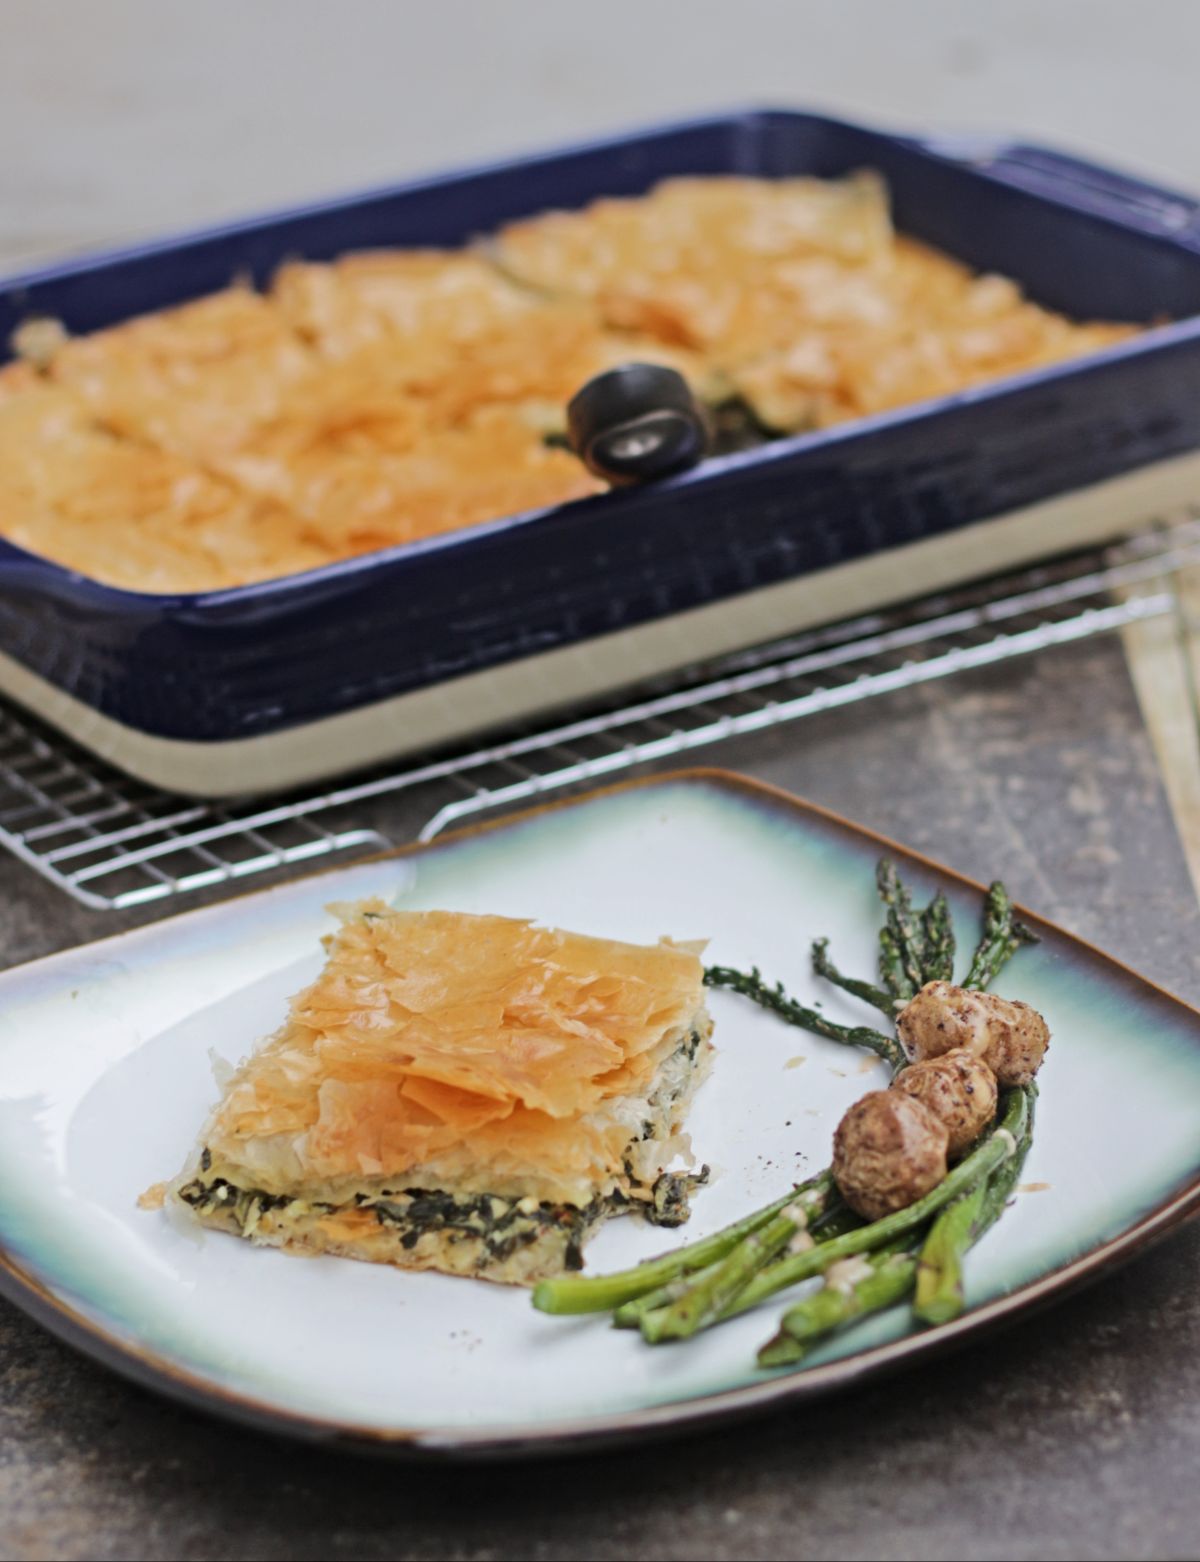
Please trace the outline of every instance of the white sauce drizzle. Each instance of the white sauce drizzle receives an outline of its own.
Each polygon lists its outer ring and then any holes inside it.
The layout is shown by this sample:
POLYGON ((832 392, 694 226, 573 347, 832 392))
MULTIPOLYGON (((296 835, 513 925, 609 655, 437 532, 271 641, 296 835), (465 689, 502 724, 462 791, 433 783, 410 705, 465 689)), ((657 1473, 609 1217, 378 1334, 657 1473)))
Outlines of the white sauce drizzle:
POLYGON ((830 1266, 825 1275, 825 1286, 849 1296, 857 1284, 872 1273, 872 1266, 867 1258, 860 1254, 851 1256, 836 1262, 830 1266))

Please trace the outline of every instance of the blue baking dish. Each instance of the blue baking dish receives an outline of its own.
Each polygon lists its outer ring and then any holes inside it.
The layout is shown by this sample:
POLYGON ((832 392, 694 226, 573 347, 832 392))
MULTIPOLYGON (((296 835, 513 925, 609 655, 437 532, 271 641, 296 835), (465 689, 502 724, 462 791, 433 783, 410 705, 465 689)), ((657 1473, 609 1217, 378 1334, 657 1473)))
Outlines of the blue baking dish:
POLYGON ((2 338, 29 316, 52 315, 80 333, 214 290, 247 273, 263 284, 282 261, 372 247, 463 243, 515 217, 641 191, 679 174, 832 175, 872 166, 889 181, 897 226, 971 263, 1016 277, 1037 301, 1076 316, 1169 322, 1094 356, 840 427, 711 460, 675 479, 516 516, 264 584, 198 595, 150 596, 110 588, 0 541, 0 687, 129 770, 173 789, 217 795, 283 786, 433 743, 844 611, 1111 533, 1145 517, 1145 507, 1200 494, 1200 204, 1194 200, 1052 152, 1008 143, 910 138, 794 111, 748 111, 664 128, 306 207, 54 267, 0 283, 2 338))

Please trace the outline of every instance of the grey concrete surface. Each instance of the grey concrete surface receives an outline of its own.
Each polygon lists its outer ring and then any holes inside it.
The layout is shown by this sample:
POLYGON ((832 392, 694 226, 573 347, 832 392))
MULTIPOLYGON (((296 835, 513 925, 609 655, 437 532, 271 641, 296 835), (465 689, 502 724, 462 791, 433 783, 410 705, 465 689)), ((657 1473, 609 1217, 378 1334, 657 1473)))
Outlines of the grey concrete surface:
POLYGON ((708 0, 607 0, 602 8, 553 0, 437 0, 354 0, 210 0, 203 6, 147 0, 106 0, 100 5, 4 0, 0 82, 0 263, 117 237, 156 232, 655 121, 748 104, 800 105, 898 128, 1021 134, 1200 190, 1200 145, 1194 132, 1194 68, 1200 52, 1200 8, 1188 0, 849 0, 708 0))
MULTIPOLYGON (((389 1467, 273 1442, 169 1405, 75 1356, 11 1308, 0 1307, 0 1556, 19 1558, 862 1558, 1150 1558, 1194 1556, 1200 1533, 1200 1231, 1191 1228, 1091 1290, 962 1353, 840 1399, 675 1442, 554 1464, 448 1469, 389 1467)), ((1200 919, 1117 645, 1100 641, 808 721, 795 729, 728 746, 720 760, 848 813, 980 877, 1002 872, 1016 894, 1192 1000, 1200 998, 1200 919)), ((9 961, 106 931, 120 920, 77 910, 19 866, 0 860, 0 942, 9 961)), ((419 821, 384 807, 378 821, 401 837, 419 821)))

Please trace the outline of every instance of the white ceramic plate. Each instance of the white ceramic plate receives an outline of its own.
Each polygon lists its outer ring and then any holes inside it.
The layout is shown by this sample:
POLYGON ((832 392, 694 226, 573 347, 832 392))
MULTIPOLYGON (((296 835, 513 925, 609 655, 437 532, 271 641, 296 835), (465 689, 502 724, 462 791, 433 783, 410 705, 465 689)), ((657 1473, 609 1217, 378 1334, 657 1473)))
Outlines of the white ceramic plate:
MULTIPOLYGON (((810 939, 825 932, 843 968, 871 972, 878 915, 872 879, 879 839, 772 790, 719 772, 699 772, 611 790, 460 837, 203 909, 8 972, 0 978, 0 1287, 50 1328, 127 1374, 210 1409, 294 1434, 427 1453, 525 1452, 661 1430, 831 1388, 963 1338, 1115 1263, 1200 1203, 1200 1015, 1067 935, 1038 923, 1042 944, 1019 955, 1003 984, 1046 1012, 1055 1037, 1043 1077, 1037 1136, 1018 1201, 969 1259, 969 1312, 948 1328, 916 1333, 903 1307, 834 1339, 798 1369, 764 1374, 753 1359, 781 1309, 777 1302, 681 1346, 653 1348, 597 1318, 556 1319, 535 1314, 524 1291, 325 1258, 301 1260, 136 1207, 140 1191, 177 1171, 215 1094, 209 1051, 234 1061, 277 1024, 288 996, 318 971, 326 902, 379 893, 405 905, 525 915, 580 931, 634 940, 708 936, 714 962, 760 966, 800 995, 818 993, 807 964, 810 939)), ((886 1078, 874 1062, 790 1028, 736 996, 713 993, 718 1060, 688 1123, 698 1152, 717 1174, 696 1200, 688 1237, 702 1235, 757 1206, 827 1162, 832 1129, 845 1105, 886 1078)), ((589 1269, 614 1269, 685 1239, 626 1220, 611 1222, 588 1248, 589 1269)), ((944 887, 962 930, 977 926, 977 888, 890 847, 922 895, 944 887)), ((820 993, 829 1013, 864 1019, 854 1002, 831 990, 820 993)))

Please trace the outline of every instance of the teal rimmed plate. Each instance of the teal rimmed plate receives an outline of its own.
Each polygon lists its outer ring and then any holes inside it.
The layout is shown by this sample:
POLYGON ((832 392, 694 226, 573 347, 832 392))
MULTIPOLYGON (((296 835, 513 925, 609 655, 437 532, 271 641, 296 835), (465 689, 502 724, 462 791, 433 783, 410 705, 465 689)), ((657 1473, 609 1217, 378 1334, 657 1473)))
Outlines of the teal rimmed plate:
MULTIPOLYGON (((500 912, 617 938, 708 937, 713 961, 759 966, 798 993, 817 993, 807 962, 810 939, 828 933, 842 967, 870 971, 874 960, 874 862, 886 845, 924 896, 943 887, 963 930, 977 923, 979 887, 821 810, 736 775, 699 771, 619 787, 479 830, 199 910, 0 975, 0 1291, 59 1335, 132 1378, 214 1412, 307 1438, 427 1455, 477 1456, 545 1452, 675 1429, 838 1388, 959 1341, 1105 1272, 1200 1205, 1200 1014, 1069 935, 1034 919, 1043 943, 1022 953, 1000 986, 1044 1010, 1054 1035, 1042 1082, 1037 1140, 1015 1205, 969 1259, 967 1312, 948 1328, 915 1332, 902 1308, 833 1340, 798 1369, 763 1374, 753 1362, 781 1307, 777 1302, 681 1346, 652 1349, 600 1319, 538 1316, 524 1291, 331 1259, 294 1259, 137 1207, 140 1192, 177 1171, 215 1094, 212 1056, 234 1061, 280 1020, 286 998, 317 971, 327 902, 380 893, 405 906, 500 912)), ((885 1080, 878 1064, 789 1027, 729 993, 712 994, 719 1058, 688 1122, 698 1155, 715 1167, 714 1183, 698 1196, 689 1235, 701 1235, 748 1211, 827 1162, 833 1126, 849 1101, 885 1080)), ((649 1256, 673 1239, 633 1221, 612 1222, 588 1249, 589 1267, 601 1272, 649 1256)), ((830 1014, 861 1015, 853 1001, 832 990, 820 994, 830 1014)))

